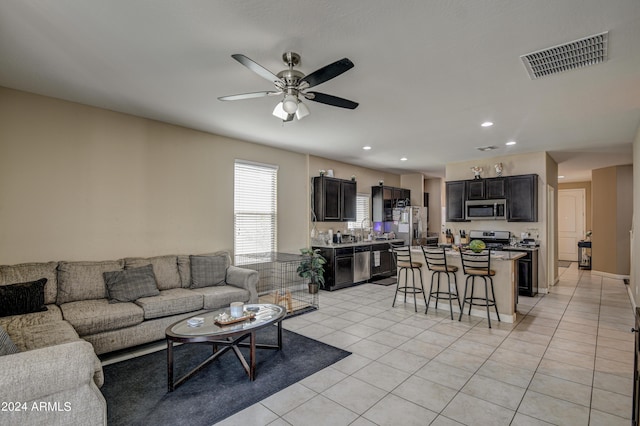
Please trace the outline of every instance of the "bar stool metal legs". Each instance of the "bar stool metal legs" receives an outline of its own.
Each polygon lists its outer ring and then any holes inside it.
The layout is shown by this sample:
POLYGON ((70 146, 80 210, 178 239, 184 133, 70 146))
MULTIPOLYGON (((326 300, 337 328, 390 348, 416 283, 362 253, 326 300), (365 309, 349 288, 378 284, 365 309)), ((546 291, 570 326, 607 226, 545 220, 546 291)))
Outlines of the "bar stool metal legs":
POLYGON ((490 250, 479 253, 461 252, 461 259, 464 273, 466 276, 464 293, 462 300, 462 305, 459 317, 459 321, 461 321, 464 310, 465 303, 469 303, 469 316, 473 305, 486 307, 488 325, 491 329, 490 312, 490 306, 494 307, 498 321, 501 322, 496 302, 493 282, 492 278, 496 272, 490 268, 490 250), (475 279, 478 277, 484 281, 484 296, 475 296, 475 279), (469 294, 469 282, 471 282, 471 291, 469 294))
POLYGON ((460 302, 456 274, 458 268, 447 263, 446 253, 444 248, 435 248, 421 246, 428 269, 432 272, 429 296, 427 302, 425 314, 427 313, 431 299, 435 297, 435 309, 437 310, 439 299, 449 300, 451 318, 453 321, 453 307, 452 300, 457 300, 460 310, 462 310, 460 302), (447 276, 447 285, 446 290, 441 289, 440 282, 442 273, 447 276), (451 286, 450 274, 453 274, 454 282, 454 287, 451 286), (437 274, 437 286, 434 292, 434 281, 437 274))
POLYGON ((413 294, 415 312, 417 312, 417 294, 422 293, 426 304, 427 302, 424 289, 421 270, 420 269, 423 264, 411 260, 410 246, 403 246, 401 247, 392 247, 398 270, 396 290, 393 301, 392 307, 395 307, 395 305, 398 293, 404 293, 404 304, 407 300, 407 293, 413 294), (416 287, 415 271, 418 272, 420 279, 420 288, 416 287), (403 270, 405 275, 404 285, 401 285, 401 278, 403 270), (408 281, 409 271, 411 272, 412 282, 410 287, 408 281))

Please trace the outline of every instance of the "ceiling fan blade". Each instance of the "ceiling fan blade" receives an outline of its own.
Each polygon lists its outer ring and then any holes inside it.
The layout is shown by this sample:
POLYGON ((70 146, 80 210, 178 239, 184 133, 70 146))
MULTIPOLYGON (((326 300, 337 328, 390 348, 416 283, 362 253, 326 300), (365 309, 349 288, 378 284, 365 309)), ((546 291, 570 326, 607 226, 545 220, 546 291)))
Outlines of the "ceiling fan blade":
POLYGON ((307 82, 309 88, 318 85, 338 76, 343 73, 354 67, 354 65, 348 58, 344 58, 319 69, 304 77, 300 82, 307 82))
POLYGON ((218 97, 219 100, 224 101, 230 101, 247 99, 263 97, 269 96, 282 95, 283 92, 271 91, 263 91, 261 92, 255 92, 242 94, 230 95, 226 96, 218 97))
POLYGON ((270 81, 275 84, 277 82, 282 82, 282 80, 270 71, 260 65, 254 61, 250 59, 244 55, 240 54, 233 54, 232 57, 246 67, 260 76, 270 81))
POLYGON ((307 92, 303 95, 308 99, 317 102, 322 103, 333 106, 349 109, 355 109, 359 104, 355 102, 342 98, 331 95, 326 94, 317 92, 307 92))

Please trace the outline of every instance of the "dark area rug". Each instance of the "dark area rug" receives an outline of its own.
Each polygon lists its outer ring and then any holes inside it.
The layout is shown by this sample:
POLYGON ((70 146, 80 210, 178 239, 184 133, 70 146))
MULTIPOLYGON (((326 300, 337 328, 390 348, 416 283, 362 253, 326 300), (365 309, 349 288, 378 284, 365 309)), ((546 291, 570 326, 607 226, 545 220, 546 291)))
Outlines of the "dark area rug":
POLYGON ((397 282, 396 278, 394 277, 388 277, 390 278, 386 278, 375 281, 371 281, 371 284, 373 284, 385 286, 395 285, 397 282))
POLYGON ((558 267, 566 268, 570 267, 572 262, 568 261, 564 261, 560 260, 558 262, 558 267))
MULTIPOLYGON (((107 402, 109 426, 126 425, 172 425, 209 426, 348 356, 348 352, 283 329, 283 350, 256 349, 256 380, 251 382, 233 352, 229 351, 172 392, 167 392, 167 372, 166 349, 161 351, 109 365, 104 367, 105 383, 101 390, 107 402)), ((174 349, 174 377, 180 377, 211 355, 211 345, 185 344, 174 349)), ((259 343, 277 344, 277 328, 274 326, 259 330, 256 337, 259 343)), ((248 360, 248 349, 242 348, 243 352, 248 360)))

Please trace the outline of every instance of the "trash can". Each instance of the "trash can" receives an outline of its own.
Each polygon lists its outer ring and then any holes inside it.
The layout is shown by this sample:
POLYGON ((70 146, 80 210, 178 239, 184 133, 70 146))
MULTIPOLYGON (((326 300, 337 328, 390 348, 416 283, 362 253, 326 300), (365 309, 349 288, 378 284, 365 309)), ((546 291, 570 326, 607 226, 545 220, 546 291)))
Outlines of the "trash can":
POLYGON ((590 270, 591 266, 592 242, 590 241, 584 241, 582 240, 578 242, 578 267, 581 269, 586 269, 590 270))

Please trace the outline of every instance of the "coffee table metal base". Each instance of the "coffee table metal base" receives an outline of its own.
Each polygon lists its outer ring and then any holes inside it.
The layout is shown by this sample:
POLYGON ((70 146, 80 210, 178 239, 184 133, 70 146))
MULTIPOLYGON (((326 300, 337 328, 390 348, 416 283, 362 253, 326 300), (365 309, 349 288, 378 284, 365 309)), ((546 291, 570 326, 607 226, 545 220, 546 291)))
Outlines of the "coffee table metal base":
POLYGON ((265 344, 260 344, 256 343, 256 331, 251 331, 234 338, 229 337, 225 340, 213 340, 201 342, 189 342, 167 336, 167 361, 168 383, 168 391, 171 392, 219 357, 230 350, 234 352, 252 382, 255 378, 256 360, 256 349, 273 349, 278 350, 282 349, 282 324, 279 320, 277 323, 277 345, 265 344), (174 381, 174 359, 173 348, 175 342, 208 344, 212 345, 213 350, 213 354, 185 375, 174 381), (249 347, 249 363, 245 358, 238 347, 249 347), (249 342, 242 342, 249 337, 249 342), (225 347, 218 349, 218 345, 225 347))

